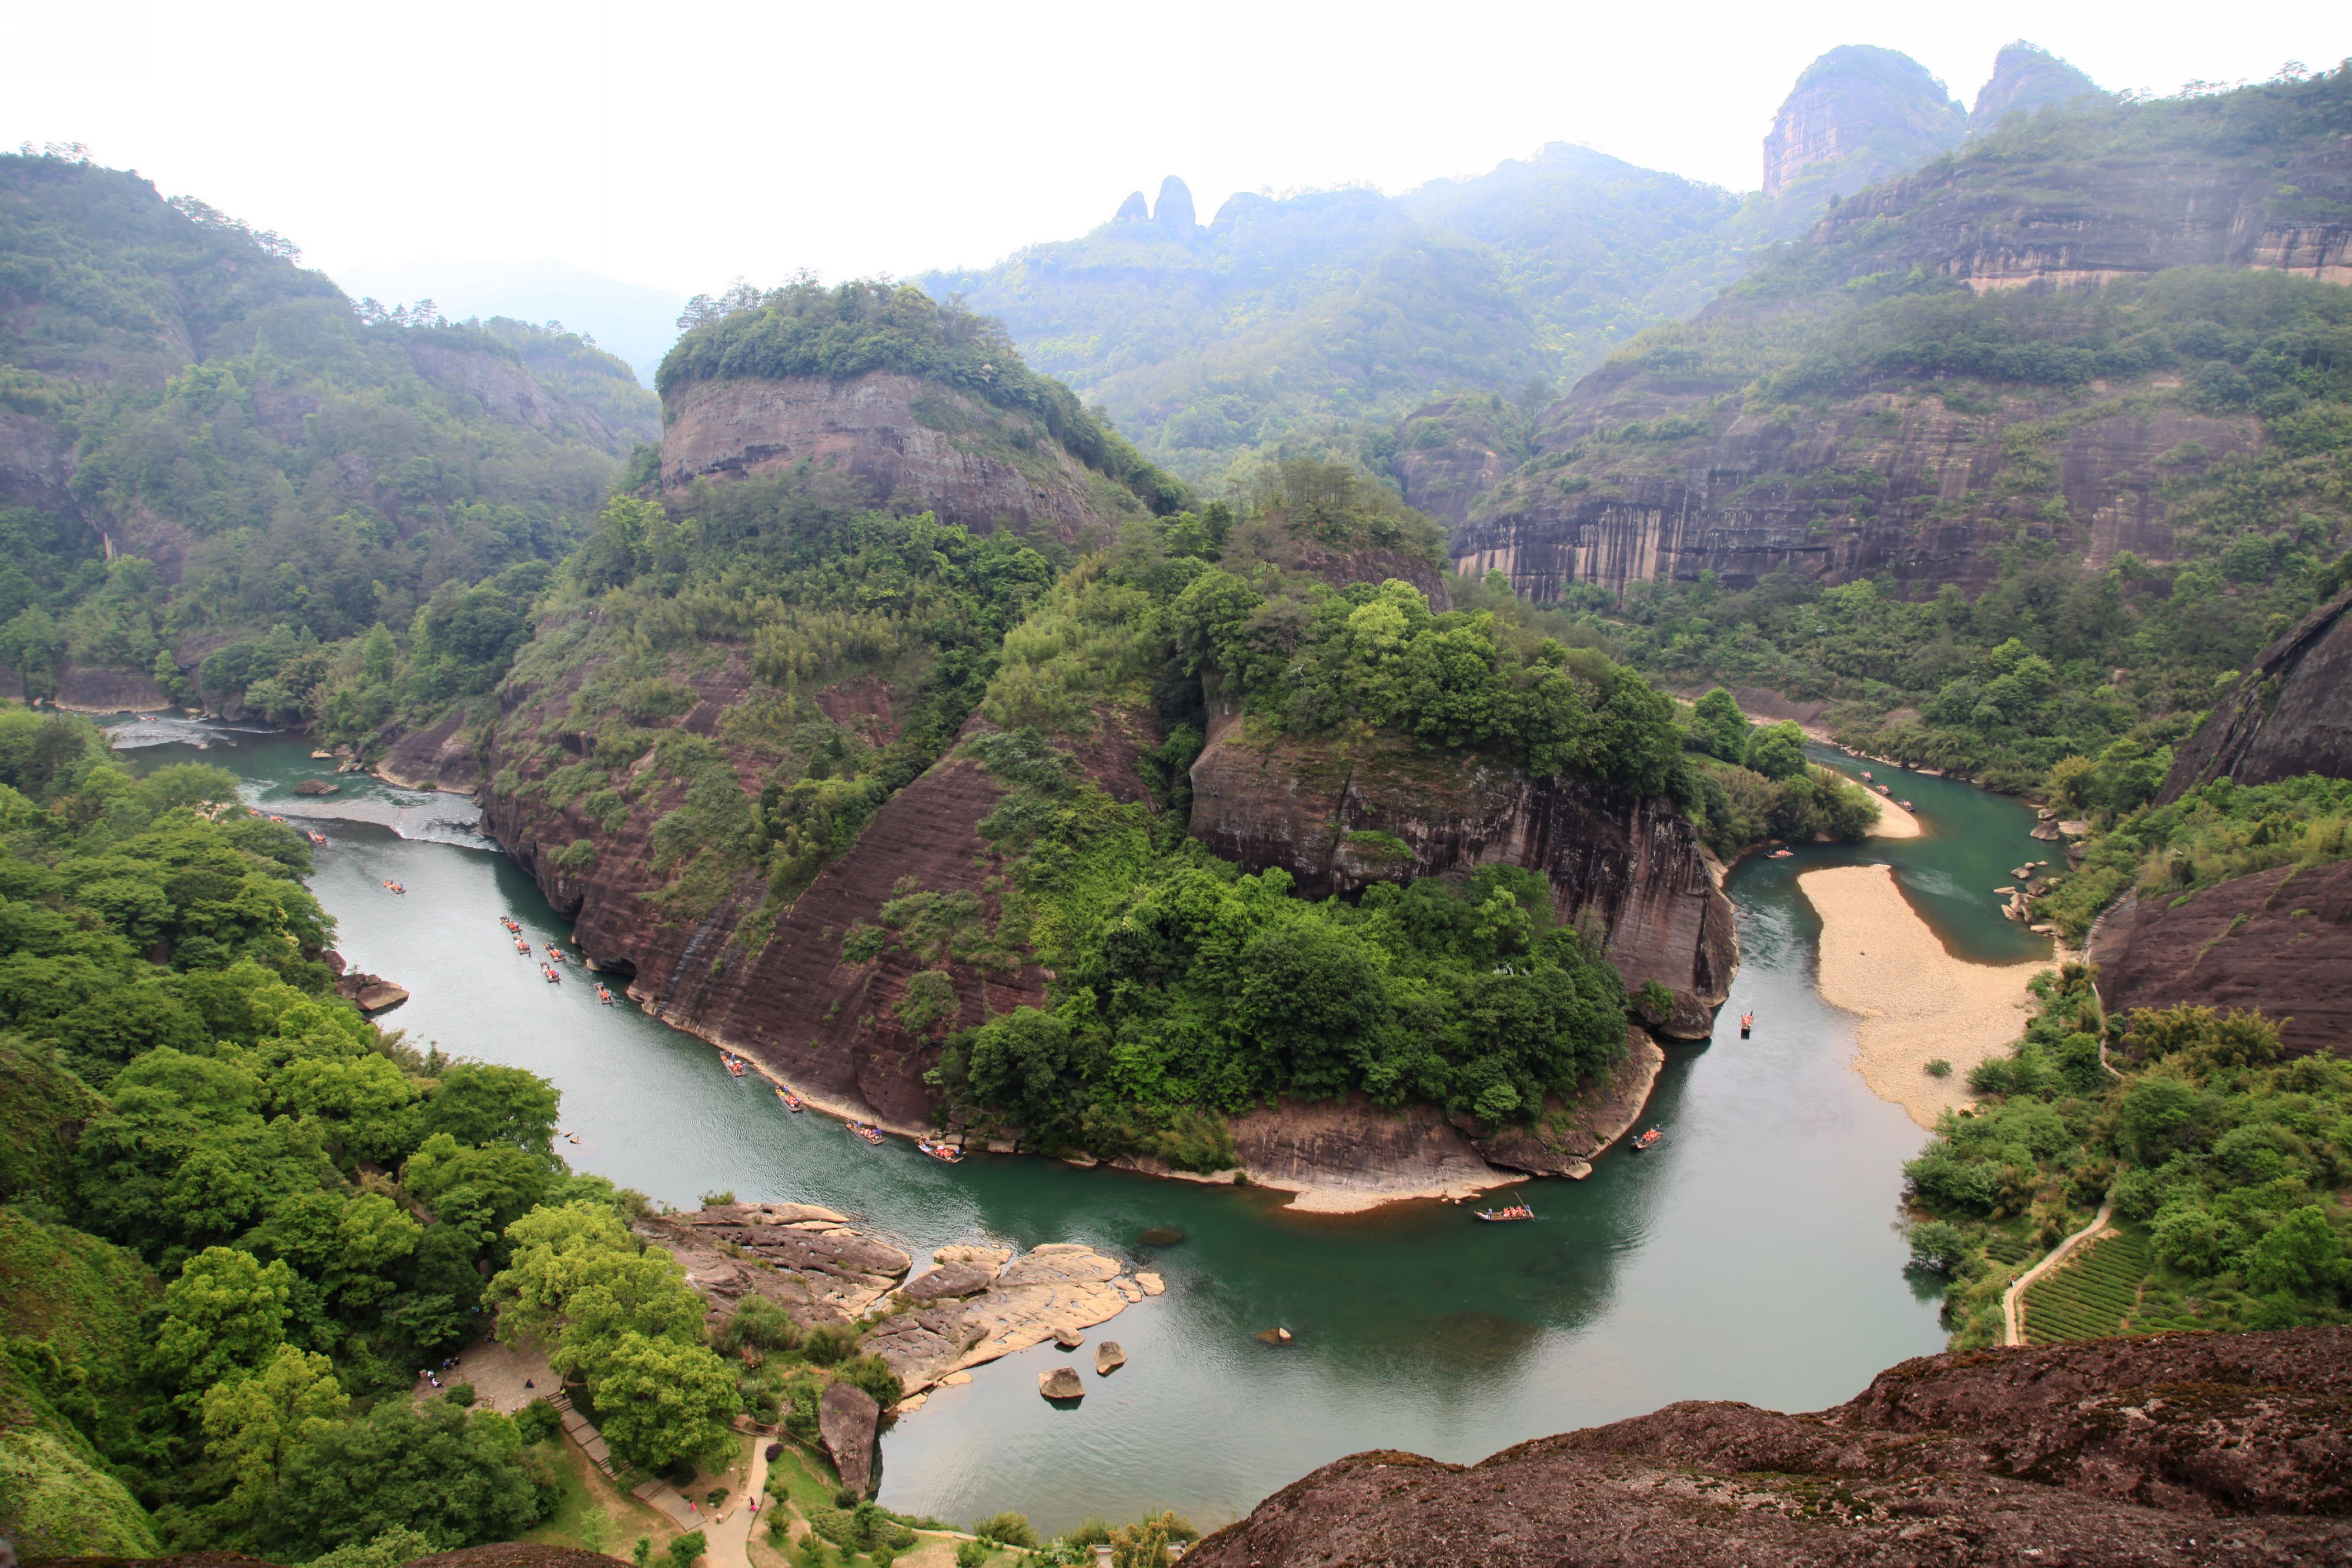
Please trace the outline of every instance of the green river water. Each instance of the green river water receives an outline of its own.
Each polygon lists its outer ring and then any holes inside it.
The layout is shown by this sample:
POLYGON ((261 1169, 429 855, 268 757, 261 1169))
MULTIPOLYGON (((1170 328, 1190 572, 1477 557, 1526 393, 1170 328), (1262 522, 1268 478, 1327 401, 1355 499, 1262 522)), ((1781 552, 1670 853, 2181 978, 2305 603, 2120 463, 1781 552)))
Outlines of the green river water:
POLYGON ((1930 829, 1925 839, 1803 848, 1790 860, 1748 859, 1730 873, 1743 957, 1714 1043, 1675 1047, 1644 1119, 1667 1134, 1650 1153, 1608 1152, 1586 1182, 1535 1181, 1507 1191, 1538 1211, 1535 1224, 1484 1226, 1460 1207, 1412 1203, 1355 1217, 1292 1216, 1266 1191, 1210 1187, 1020 1157, 979 1157, 946 1169, 898 1141, 870 1150, 826 1117, 787 1115, 762 1080, 730 1078, 709 1046, 625 1007, 599 1008, 587 983, 547 986, 497 923, 509 914, 538 941, 568 935, 528 878, 471 830, 471 804, 346 776, 339 797, 297 798, 293 784, 328 771, 300 738, 165 718, 121 726, 118 741, 139 764, 202 759, 236 770, 262 805, 327 831, 313 883, 352 963, 408 986, 414 998, 381 1021, 453 1052, 530 1068, 561 1087, 572 1163, 682 1207, 708 1190, 832 1205, 919 1257, 949 1241, 1087 1242, 1162 1272, 1169 1289, 1089 1334, 1120 1341, 1129 1364, 1067 1411, 1037 1397, 1034 1375, 1060 1354, 1048 1344, 983 1367, 884 1435, 883 1502, 958 1521, 1012 1507, 1047 1529, 1173 1507, 1204 1527, 1227 1521, 1313 1468, 1360 1448, 1396 1448, 1465 1462, 1523 1440, 1698 1397, 1809 1410, 1845 1400, 1892 1362, 1941 1348, 1934 1293, 1906 1278, 1897 1206, 1900 1167, 1924 1139, 1901 1109, 1874 1098, 1853 1070, 1853 1024, 1815 990, 1817 921, 1794 884, 1801 870, 1884 861, 1956 955, 1981 962, 2047 955, 2048 944, 2000 918, 1990 890, 2038 849, 2023 806, 1958 783, 1882 768, 1930 829), (1140 1232, 1180 1228, 1181 1243, 1146 1249, 1140 1232), (1297 1336, 1286 1349, 1253 1337, 1276 1324, 1297 1336), (1729 1020, 1752 1009, 1759 1027, 1743 1042, 1729 1020))

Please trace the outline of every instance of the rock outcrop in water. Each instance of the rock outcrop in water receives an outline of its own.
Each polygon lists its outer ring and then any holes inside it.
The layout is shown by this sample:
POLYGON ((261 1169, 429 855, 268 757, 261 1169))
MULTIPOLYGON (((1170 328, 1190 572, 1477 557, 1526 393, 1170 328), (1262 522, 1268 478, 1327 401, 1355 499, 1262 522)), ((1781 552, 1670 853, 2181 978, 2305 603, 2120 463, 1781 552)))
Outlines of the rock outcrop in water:
POLYGON ((1805 1416, 1726 1403, 1683 1402, 1635 1419, 1524 1444, 1466 1468, 1389 1450, 1353 1455, 1289 1486, 1186 1555, 1204 1567, 1549 1568, 1564 1561, 1719 1568, 1770 1563, 1948 1568, 1956 1564, 2285 1564, 2342 1561, 2352 1539, 2352 1329, 2324 1328, 2248 1334, 2191 1334, 1920 1358, 1888 1370, 1845 1406, 1805 1416))
POLYGON ((882 1356, 912 1396, 960 1372, 1104 1322, 1153 1293, 1118 1260, 1076 1244, 1045 1243, 1023 1253, 977 1244, 938 1249, 932 1269, 908 1279, 912 1260, 905 1251, 858 1229, 835 1210, 798 1202, 707 1205, 698 1211, 650 1216, 636 1224, 641 1239, 668 1249, 709 1306, 709 1322, 722 1326, 752 1295, 776 1301, 803 1328, 857 1321, 887 1302, 898 1308, 866 1332, 860 1351, 882 1356))

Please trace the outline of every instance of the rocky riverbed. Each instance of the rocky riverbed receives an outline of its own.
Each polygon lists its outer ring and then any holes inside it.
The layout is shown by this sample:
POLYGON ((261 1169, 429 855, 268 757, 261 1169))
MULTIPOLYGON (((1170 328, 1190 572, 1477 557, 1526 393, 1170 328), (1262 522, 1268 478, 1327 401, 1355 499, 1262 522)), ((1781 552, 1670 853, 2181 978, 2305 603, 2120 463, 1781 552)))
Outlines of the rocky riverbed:
POLYGON ((646 1218, 636 1227, 642 1239, 667 1249, 686 1270, 688 1282, 709 1301, 711 1323, 723 1324, 755 1294, 775 1301, 804 1328, 875 1318, 861 1348, 884 1359, 901 1378, 908 1399, 901 1409, 918 1408, 925 1391, 976 1366, 1056 1337, 1090 1329, 1164 1289, 1161 1279, 1086 1246, 1050 1242, 1024 1253, 982 1244, 950 1245, 935 1249, 931 1268, 916 1274, 908 1252, 856 1228, 839 1212, 812 1203, 730 1203, 646 1218))

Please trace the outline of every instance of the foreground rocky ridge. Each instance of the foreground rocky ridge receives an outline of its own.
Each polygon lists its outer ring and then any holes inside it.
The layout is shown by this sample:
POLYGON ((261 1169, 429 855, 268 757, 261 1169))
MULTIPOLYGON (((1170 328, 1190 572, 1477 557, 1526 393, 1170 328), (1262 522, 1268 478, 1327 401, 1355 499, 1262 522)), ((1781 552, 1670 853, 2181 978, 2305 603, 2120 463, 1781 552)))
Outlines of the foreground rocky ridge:
POLYGON ((1222 1568, 1349 1563, 1506 1568, 1573 1561, 1708 1565, 1798 1561, 1815 1563, 2299 1563, 2343 1560, 2352 1537, 2352 1329, 2324 1328, 2237 1335, 2188 1335, 1923 1357, 1889 1369, 1847 1406, 1803 1416, 1727 1403, 1677 1403, 1646 1416, 1522 1445, 1466 1468, 1389 1450, 1358 1454, 1316 1471, 1203 1542, 1186 1560, 1222 1568))

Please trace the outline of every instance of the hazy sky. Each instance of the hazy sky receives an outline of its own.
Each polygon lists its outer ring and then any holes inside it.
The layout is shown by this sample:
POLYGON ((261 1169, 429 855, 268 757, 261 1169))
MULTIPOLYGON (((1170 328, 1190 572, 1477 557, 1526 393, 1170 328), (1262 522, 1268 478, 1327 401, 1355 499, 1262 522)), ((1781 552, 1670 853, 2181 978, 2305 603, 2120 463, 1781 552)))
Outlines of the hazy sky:
POLYGON ((84 141, 97 157, 290 237, 330 273, 429 260, 565 262, 614 277, 688 292, 812 268, 829 278, 993 260, 1028 242, 1078 235, 1107 218, 1126 192, 1181 173, 1206 219, 1232 191, 1368 183, 1394 193, 1565 140, 1738 190, 1757 185, 1759 139, 1797 72, 1826 47, 1873 42, 1909 52, 1970 102, 2000 47, 2021 32, 2114 87, 2174 91, 2187 78, 2265 78, 2289 57, 2323 68, 2352 52, 2352 6, 2336 0, 2279 0, 2251 5, 2109 0, 2022 8, 1790 3, 1285 4, 1278 0, 1136 6, 1098 4, 662 4, 168 5, 85 0, 80 5, 13 7, 0 74, 0 143, 84 141))

